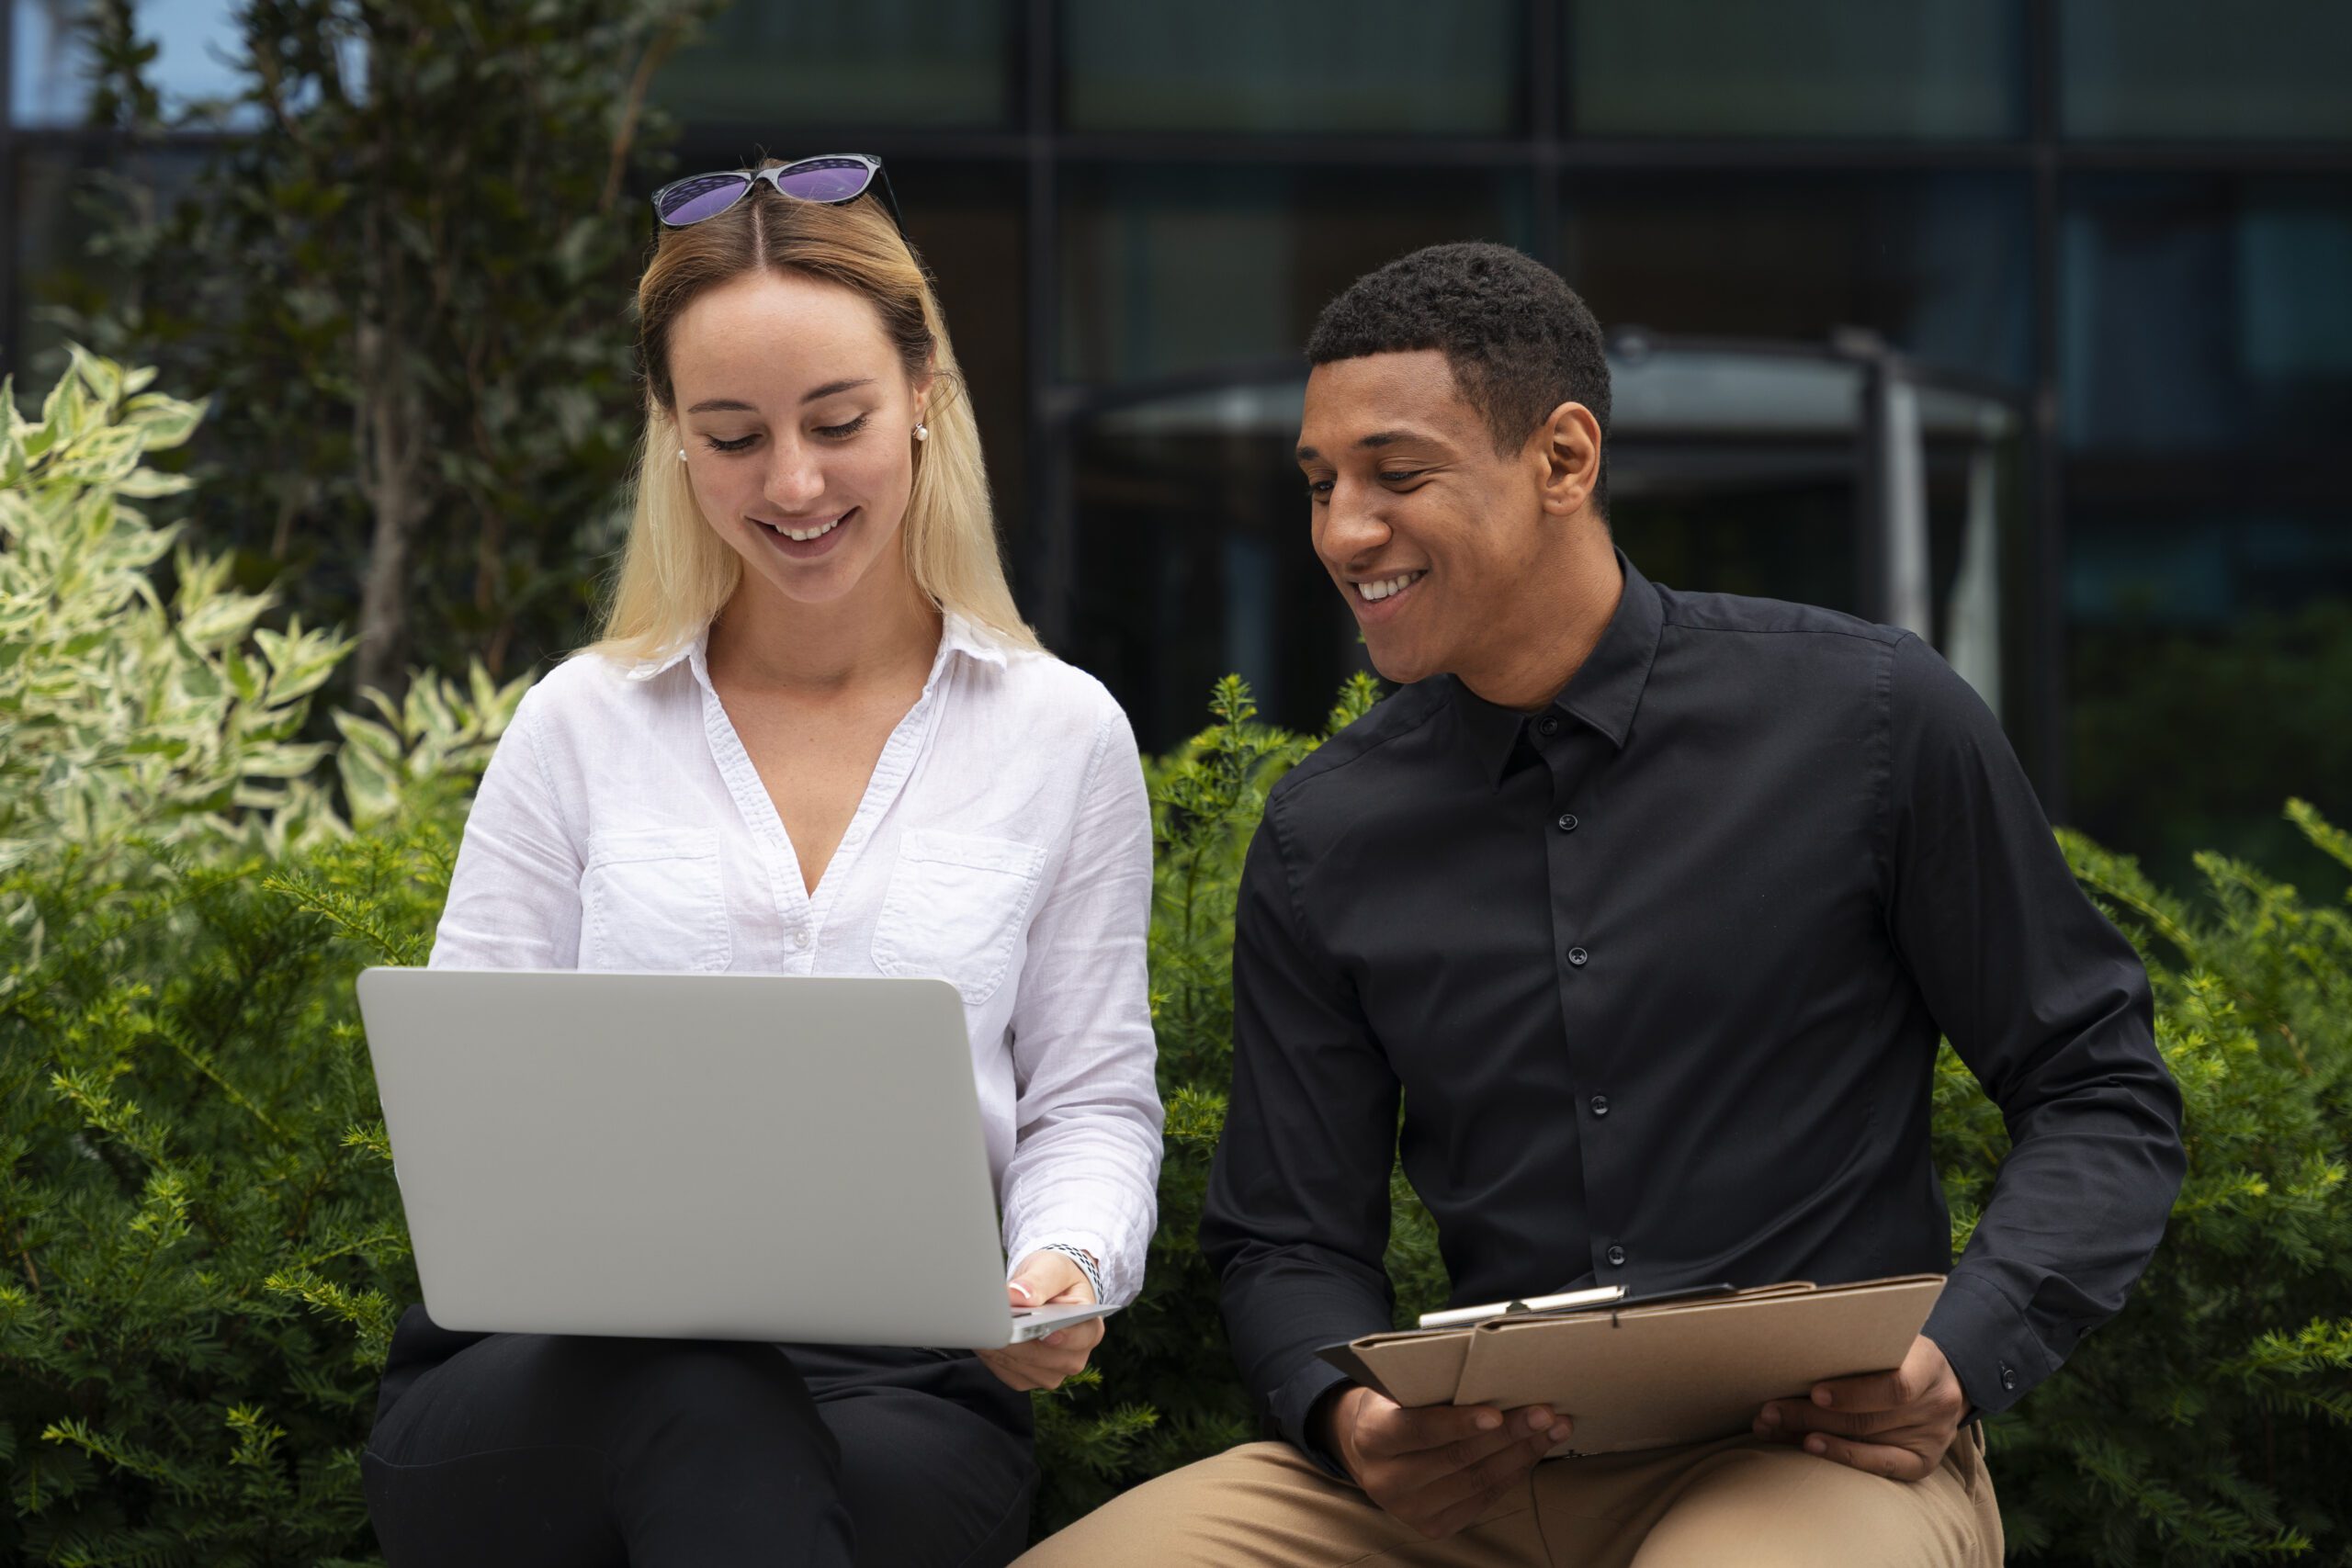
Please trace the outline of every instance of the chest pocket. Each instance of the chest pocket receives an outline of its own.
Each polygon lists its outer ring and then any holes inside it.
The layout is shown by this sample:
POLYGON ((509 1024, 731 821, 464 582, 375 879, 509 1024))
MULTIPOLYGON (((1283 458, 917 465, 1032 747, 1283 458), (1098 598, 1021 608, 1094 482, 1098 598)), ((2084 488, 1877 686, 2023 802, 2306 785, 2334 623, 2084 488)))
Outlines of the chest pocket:
POLYGON ((722 888, 717 835, 708 829, 665 828, 658 829, 613 830, 593 834, 581 886, 582 908, 580 968, 594 970, 636 970, 656 972, 723 971, 731 959, 731 943, 722 888))
POLYGON ((956 986, 967 1006, 981 1006, 1001 988, 1037 889, 1045 856, 1041 848, 1013 840, 920 829, 905 834, 878 915, 871 949, 875 966, 886 975, 945 978, 956 986))

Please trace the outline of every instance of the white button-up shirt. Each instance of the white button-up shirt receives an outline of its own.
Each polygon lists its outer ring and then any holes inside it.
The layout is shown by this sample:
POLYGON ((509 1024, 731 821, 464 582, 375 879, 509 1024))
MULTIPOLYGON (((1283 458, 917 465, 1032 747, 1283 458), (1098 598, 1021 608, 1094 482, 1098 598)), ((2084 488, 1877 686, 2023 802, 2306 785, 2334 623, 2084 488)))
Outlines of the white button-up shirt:
POLYGON ((1161 1129, 1145 963, 1152 875, 1149 807, 1127 718, 1098 681, 1046 654, 1005 647, 952 614, 923 693, 888 738, 853 820, 812 895, 783 825, 709 679, 702 638, 666 660, 628 666, 587 654, 560 664, 527 693, 484 775, 469 816, 430 963, 435 966, 944 976, 963 997, 986 1142, 1012 1261, 1056 1241, 1081 1247, 1100 1260, 1112 1302, 1134 1299, 1155 1222, 1161 1129))

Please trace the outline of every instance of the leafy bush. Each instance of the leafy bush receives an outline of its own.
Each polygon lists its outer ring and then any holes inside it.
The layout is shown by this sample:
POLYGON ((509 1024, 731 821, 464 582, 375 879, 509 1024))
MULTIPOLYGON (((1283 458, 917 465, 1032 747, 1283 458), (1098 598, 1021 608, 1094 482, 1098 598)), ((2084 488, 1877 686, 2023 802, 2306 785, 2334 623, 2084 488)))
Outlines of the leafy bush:
POLYGON ((392 1318, 416 1291, 351 998, 351 974, 368 961, 420 961, 447 885, 448 832, 419 824, 324 843, 276 861, 122 856, 120 875, 94 878, 78 852, 0 876, 0 890, 60 933, 29 973, 15 953, 0 981, 0 1234, 9 1262, 0 1296, 0 1561, 64 1564, 295 1564, 365 1551, 368 1540, 356 1463, 392 1318))
POLYGON ((280 632, 258 626, 273 599, 228 587, 226 558, 179 551, 173 569, 178 586, 167 606, 148 573, 176 542, 176 527, 155 528, 129 502, 180 493, 187 481, 146 468, 147 455, 184 444, 204 411, 147 389, 153 371, 130 371, 78 350, 33 423, 17 414, 12 383, 0 382, 7 425, 0 443, 0 867, 59 840, 98 850, 134 832, 167 839, 220 838, 233 821, 299 822, 321 804, 304 784, 326 749, 297 740, 311 698, 349 644, 294 623, 280 632))
POLYGON ((266 1563, 321 1561, 368 1543, 355 1460, 392 1313, 415 1290, 351 999, 350 975, 367 961, 419 961, 439 910, 463 801, 525 685, 425 677, 372 718, 337 713, 341 746, 295 741, 311 694, 349 648, 339 637, 263 625, 271 599, 230 589, 220 559, 179 551, 168 598, 147 575, 175 541, 125 502, 175 494, 180 484, 142 466, 145 454, 185 439, 201 411, 144 390, 152 377, 80 354, 33 424, 11 412, 0 467, 0 1561, 58 1563, 266 1563))

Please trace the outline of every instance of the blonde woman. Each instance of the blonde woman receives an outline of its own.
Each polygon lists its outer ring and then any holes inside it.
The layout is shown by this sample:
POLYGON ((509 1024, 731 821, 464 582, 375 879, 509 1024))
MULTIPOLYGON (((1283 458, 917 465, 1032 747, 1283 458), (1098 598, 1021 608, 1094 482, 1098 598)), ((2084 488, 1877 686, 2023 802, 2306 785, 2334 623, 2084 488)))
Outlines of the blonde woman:
MULTIPOLYGON (((1130 727, 1101 685, 1043 651, 1014 607, 1001 568, 978 436, 933 289, 898 227, 877 159, 847 154, 687 178, 656 195, 663 232, 638 291, 648 425, 629 539, 602 639, 532 689, 481 782, 431 959, 435 965, 945 976, 962 994, 1017 1303, 1133 1298, 1153 1225, 1160 1133, 1143 962, 1150 874, 1149 817, 1130 727)), ((1090 1322, 1029 1345, 967 1352, 447 1333, 412 1308, 396 1337, 364 1468, 372 1517, 391 1565, 1003 1564, 1023 1547, 1034 1480, 1027 1398, 1081 1370, 1104 1327, 1090 1322)))

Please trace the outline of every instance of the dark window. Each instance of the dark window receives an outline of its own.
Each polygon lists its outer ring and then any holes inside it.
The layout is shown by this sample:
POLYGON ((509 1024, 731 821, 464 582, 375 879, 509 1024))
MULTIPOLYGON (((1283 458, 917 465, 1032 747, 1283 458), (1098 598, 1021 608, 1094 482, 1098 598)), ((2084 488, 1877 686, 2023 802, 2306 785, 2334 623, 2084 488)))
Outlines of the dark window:
POLYGON ((1060 364, 1065 379, 1117 383, 1243 362, 1297 357, 1317 311, 1356 276, 1421 245, 1469 238, 1530 245, 1524 185, 1513 179, 1473 169, 1275 167, 1236 165, 1212 168, 1087 168, 1070 172, 1061 223, 1063 299, 1060 364))
POLYGON ((2020 6, 2010 0, 1785 0, 1771 6, 1725 5, 1717 0, 1584 0, 1566 8, 1566 96, 1571 129, 1583 134, 1975 139, 2011 137, 2023 131, 2024 76, 2020 6))
POLYGON ((1966 174, 1653 173, 1570 176, 1563 198, 1564 271, 1607 326, 1634 323, 1678 333, 1819 341, 1840 326, 1864 326, 1934 367, 2022 384, 2029 375, 2032 290, 2029 188, 2022 175, 1966 174))
POLYGON ((2352 7, 2334 0, 2064 0, 2061 6, 2062 115, 2066 134, 2083 138, 2245 138, 2341 140, 2352 131, 2352 7))
MULTIPOLYGON (((2060 310, 2064 424, 2069 447, 2100 453, 2137 452, 2161 457, 2233 448, 2313 450, 2340 439, 2352 412, 2352 177, 2104 176, 2071 186, 2064 229, 2060 310)), ((2226 476, 2230 491, 2262 476, 2237 472, 2226 476)))
POLYGON ((1070 129, 1095 130, 1193 130, 1228 133, 1373 131, 1502 134, 1521 124, 1521 6, 1517 0, 1450 0, 1441 7, 1396 0, 1194 0, 1180 5, 1136 5, 1065 0, 1061 9, 1064 117, 1070 129))
POLYGON ((1008 0, 858 0, 854 4, 785 4, 771 0, 746 0, 729 8, 673 59, 657 82, 656 97, 689 123, 809 130, 822 144, 777 143, 765 148, 773 155, 865 150, 842 139, 844 127, 994 127, 1011 118, 1008 0))

